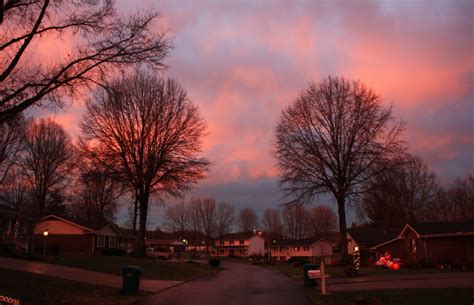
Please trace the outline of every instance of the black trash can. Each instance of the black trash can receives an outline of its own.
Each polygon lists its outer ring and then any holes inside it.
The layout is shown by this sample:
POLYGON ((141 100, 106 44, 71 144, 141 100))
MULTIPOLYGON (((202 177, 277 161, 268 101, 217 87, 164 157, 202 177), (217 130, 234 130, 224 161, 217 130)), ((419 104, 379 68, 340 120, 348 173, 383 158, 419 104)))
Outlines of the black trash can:
POLYGON ((139 284, 140 280, 141 270, 139 267, 135 266, 123 266, 122 268, 121 266, 122 276, 123 280, 121 293, 125 295, 137 295, 139 291, 139 284))
POLYGON ((320 265, 318 264, 305 264, 304 266, 303 264, 304 280, 304 287, 316 287, 317 285, 317 280, 309 277, 308 272, 310 270, 318 270, 320 269, 320 265))

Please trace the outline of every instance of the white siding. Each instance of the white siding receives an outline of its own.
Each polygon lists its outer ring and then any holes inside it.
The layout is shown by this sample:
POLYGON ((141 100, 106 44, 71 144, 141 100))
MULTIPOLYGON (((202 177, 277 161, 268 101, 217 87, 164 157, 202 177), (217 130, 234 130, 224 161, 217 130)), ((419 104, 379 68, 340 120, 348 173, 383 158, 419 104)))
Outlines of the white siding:
POLYGON ((261 255, 265 255, 264 240, 262 237, 255 235, 257 236, 254 236, 249 239, 248 254, 249 255, 254 255, 252 254, 261 255))

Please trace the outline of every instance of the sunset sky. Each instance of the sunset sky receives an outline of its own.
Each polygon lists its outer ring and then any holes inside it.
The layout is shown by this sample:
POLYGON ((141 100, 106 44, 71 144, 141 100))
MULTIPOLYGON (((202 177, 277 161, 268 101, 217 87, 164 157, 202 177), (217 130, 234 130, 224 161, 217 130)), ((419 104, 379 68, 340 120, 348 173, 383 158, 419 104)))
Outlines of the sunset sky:
MULTIPOLYGON (((437 174, 442 185, 447 185, 455 179, 474 172, 474 30, 474 1, 324 1, 263 1, 245 0, 217 1, 135 1, 121 0, 116 3, 122 13, 134 12, 152 6, 164 14, 158 27, 168 30, 174 41, 174 49, 165 62, 170 68, 164 73, 179 81, 187 90, 190 99, 199 105, 200 110, 207 123, 209 133, 204 142, 204 153, 214 164, 206 180, 202 181, 191 196, 212 196, 240 207, 252 207, 260 213, 267 207, 278 207, 279 199, 275 161, 270 154, 275 128, 280 112, 312 81, 317 82, 327 75, 339 75, 360 80, 380 94, 387 106, 392 105, 395 116, 403 119, 407 125, 405 137, 410 152, 421 156, 437 174)), ((76 134, 82 109, 79 103, 54 114, 55 119, 64 124, 72 134, 76 134)), ((153 208, 149 227, 162 226, 160 218, 163 208, 153 208)), ((326 197, 319 201, 334 206, 326 197)))

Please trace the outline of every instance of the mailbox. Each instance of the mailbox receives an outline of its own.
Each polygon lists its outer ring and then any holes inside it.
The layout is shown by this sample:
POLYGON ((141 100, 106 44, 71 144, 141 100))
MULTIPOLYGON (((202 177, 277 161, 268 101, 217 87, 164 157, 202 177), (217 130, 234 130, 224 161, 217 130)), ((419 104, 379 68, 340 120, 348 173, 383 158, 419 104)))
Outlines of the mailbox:
POLYGON ((321 271, 319 270, 308 270, 308 277, 311 279, 319 278, 321 275, 321 271))

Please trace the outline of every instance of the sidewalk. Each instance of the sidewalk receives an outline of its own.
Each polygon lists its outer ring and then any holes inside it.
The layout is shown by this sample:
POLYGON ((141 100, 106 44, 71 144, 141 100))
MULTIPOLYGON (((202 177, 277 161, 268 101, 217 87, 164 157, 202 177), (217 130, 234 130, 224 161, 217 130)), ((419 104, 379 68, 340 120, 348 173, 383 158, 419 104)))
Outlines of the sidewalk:
POLYGON ((448 287, 465 288, 474 287, 474 272, 451 272, 449 273, 419 274, 412 275, 404 274, 389 276, 368 276, 349 278, 335 278, 327 280, 328 292, 362 290, 395 289, 424 288, 450 288, 448 287))
MULTIPOLYGON (((7 258, 0 256, 0 268, 20 271, 34 273, 76 281, 83 282, 90 284, 110 287, 115 288, 122 288, 122 277, 114 275, 75 268, 66 267, 57 265, 7 258)), ((183 281, 175 281, 153 280, 142 279, 140 282, 140 290, 150 292, 157 292, 183 283, 183 281)))

